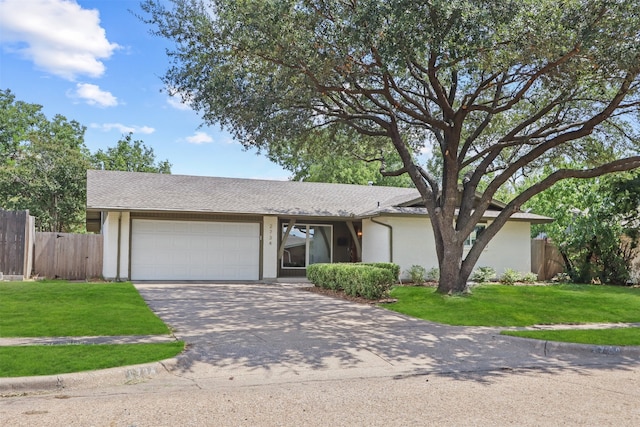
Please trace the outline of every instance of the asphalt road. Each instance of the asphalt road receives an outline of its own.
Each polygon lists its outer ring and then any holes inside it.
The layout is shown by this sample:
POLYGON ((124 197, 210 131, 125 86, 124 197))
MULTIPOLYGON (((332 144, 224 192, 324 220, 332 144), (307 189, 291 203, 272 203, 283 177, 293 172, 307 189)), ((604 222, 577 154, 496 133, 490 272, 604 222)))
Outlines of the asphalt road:
POLYGON ((640 352, 581 346, 559 346, 499 336, 497 329, 452 327, 419 321, 375 307, 355 304, 281 286, 251 285, 137 285, 150 306, 189 344, 187 353, 155 370, 153 374, 122 378, 122 370, 61 377, 61 387, 39 393, 17 389, 0 397, 0 424, 23 426, 151 426, 356 425, 640 425, 640 352))

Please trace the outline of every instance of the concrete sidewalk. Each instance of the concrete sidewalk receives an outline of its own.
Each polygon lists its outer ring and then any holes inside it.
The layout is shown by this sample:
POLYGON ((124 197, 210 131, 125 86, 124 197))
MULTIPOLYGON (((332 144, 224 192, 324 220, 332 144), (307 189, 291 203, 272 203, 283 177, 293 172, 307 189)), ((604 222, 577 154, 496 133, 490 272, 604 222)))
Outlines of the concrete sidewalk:
MULTIPOLYGON (((0 379, 0 393, 6 393, 97 384, 121 384, 163 377, 161 381, 188 381, 204 388, 229 385, 230 380, 237 385, 260 385, 312 380, 335 380, 384 377, 401 378, 428 374, 477 373, 524 368, 552 369, 583 366, 637 366, 640 361, 640 347, 595 346, 538 341, 499 335, 501 328, 447 326, 415 319, 374 306, 353 303, 300 290, 290 285, 237 284, 137 284, 137 288, 149 305, 174 331, 175 337, 110 337, 117 342, 138 342, 142 340, 185 340, 187 350, 175 359, 164 362, 85 373, 60 375, 48 377, 0 379)), ((35 341, 44 344, 69 343, 69 338, 35 341)), ((78 343, 107 338, 101 342, 110 342, 108 337, 77 338, 78 343)), ((29 345, 28 340, 16 345, 29 345)))

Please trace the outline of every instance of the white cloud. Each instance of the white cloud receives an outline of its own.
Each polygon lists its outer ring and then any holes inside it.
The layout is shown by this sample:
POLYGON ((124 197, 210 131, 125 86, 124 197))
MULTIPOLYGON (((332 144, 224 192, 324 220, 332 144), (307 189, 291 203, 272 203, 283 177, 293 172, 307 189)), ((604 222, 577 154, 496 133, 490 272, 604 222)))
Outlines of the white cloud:
POLYGON ((89 126, 95 129, 99 129, 106 132, 110 131, 114 129, 118 130, 121 134, 136 133, 147 134, 151 134, 155 132, 154 128, 146 126, 130 126, 119 123, 107 123, 101 124, 93 123, 89 126))
POLYGON ((197 132, 193 135, 185 138, 188 143, 195 144, 200 144, 211 143, 213 142, 213 138, 205 132, 200 131, 198 132, 197 132))
POLYGON ((187 110, 191 110, 191 108, 189 104, 183 102, 179 95, 174 95, 167 98, 167 103, 172 107, 176 109, 184 111, 187 110))
POLYGON ((118 106, 118 99, 109 92, 101 90, 97 85, 85 83, 77 83, 75 92, 68 94, 70 97, 83 99, 88 105, 96 105, 102 107, 107 107, 118 106))
POLYGON ((105 67, 101 60, 108 59, 120 46, 107 40, 105 31, 100 25, 99 11, 94 9, 84 9, 73 0, 0 0, 0 43, 4 44, 12 51, 20 54, 32 61, 40 69, 72 81, 79 75, 99 77, 104 73, 105 67))

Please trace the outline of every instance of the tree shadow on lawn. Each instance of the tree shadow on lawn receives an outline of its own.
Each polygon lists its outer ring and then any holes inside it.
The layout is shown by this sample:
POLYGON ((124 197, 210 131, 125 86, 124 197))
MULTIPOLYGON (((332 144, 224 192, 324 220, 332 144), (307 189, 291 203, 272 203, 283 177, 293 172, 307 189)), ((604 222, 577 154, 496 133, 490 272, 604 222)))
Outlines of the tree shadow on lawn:
POLYGON ((187 341, 187 350, 179 358, 177 370, 183 374, 193 373, 204 365, 217 375, 231 375, 239 370, 260 375, 296 375, 300 380, 306 372, 342 375, 346 373, 357 376, 391 376, 398 379, 413 375, 443 375, 464 380, 490 382, 492 378, 510 374, 513 370, 530 368, 551 373, 585 368, 618 369, 639 365, 640 351, 636 348, 619 351, 611 347, 549 345, 544 342, 499 335, 500 328, 449 326, 415 319, 374 306, 359 304, 277 285, 245 284, 224 285, 164 284, 160 285, 138 285, 138 289, 149 305, 173 330, 177 338, 187 341))

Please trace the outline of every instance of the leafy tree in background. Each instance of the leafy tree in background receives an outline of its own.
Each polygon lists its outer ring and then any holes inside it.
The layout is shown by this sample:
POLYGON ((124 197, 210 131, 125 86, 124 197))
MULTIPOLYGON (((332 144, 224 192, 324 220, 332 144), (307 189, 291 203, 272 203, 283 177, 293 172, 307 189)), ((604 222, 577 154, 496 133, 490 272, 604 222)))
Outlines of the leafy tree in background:
POLYGON ((132 133, 129 133, 117 142, 116 146, 107 148, 106 151, 99 150, 91 156, 91 161, 94 168, 99 169, 138 172, 146 172, 171 174, 171 165, 168 160, 157 161, 153 148, 147 146, 140 140, 132 140, 132 133))
POLYGON ((365 141, 372 138, 355 133, 349 129, 316 130, 312 137, 308 137, 302 141, 281 141, 276 148, 275 144, 269 151, 270 159, 293 173, 291 179, 297 181, 321 182, 366 185, 409 187, 414 186, 408 176, 383 176, 380 170, 384 170, 389 162, 396 166, 400 165, 400 160, 395 152, 385 153, 379 148, 373 153, 373 147, 384 147, 380 141, 365 141), (314 142, 309 144, 309 138, 313 138, 314 142), (358 140, 359 144, 353 144, 354 140, 358 140), (369 147, 370 152, 365 151, 365 147, 369 147))
POLYGON ((36 227, 41 231, 70 232, 83 230, 86 194, 86 171, 89 167, 88 152, 84 144, 84 136, 85 128, 75 121, 69 121, 64 116, 56 115, 50 120, 41 112, 42 106, 15 100, 15 96, 8 90, 0 90, 0 173, 0 205, 3 209, 20 210, 28 209, 36 219, 36 227))
POLYGON ((555 243, 564 258, 568 273, 576 283, 589 283, 595 280, 605 283, 624 284, 631 278, 631 263, 637 253, 640 242, 640 172, 635 174, 627 173, 613 175, 606 177, 584 180, 571 179, 560 182, 549 189, 535 196, 527 203, 527 207, 539 213, 555 218, 554 223, 535 226, 531 229, 533 236, 543 232, 555 243))
POLYGON ((280 146, 291 141, 313 145, 316 130, 347 126, 360 134, 384 140, 383 152, 397 151, 401 167, 382 173, 393 176, 407 174, 423 197, 433 231, 440 272, 439 293, 464 293, 469 276, 486 245, 526 201, 565 178, 593 178, 611 172, 630 170, 640 166, 638 127, 633 124, 639 113, 640 33, 640 2, 633 0, 508 0, 492 2, 481 0, 380 0, 358 1, 320 0, 210 0, 146 0, 142 5, 157 33, 177 43, 169 55, 173 63, 164 77, 166 85, 185 97, 208 124, 218 123, 231 130, 242 144, 277 153, 280 146), (520 190, 466 252, 463 244, 498 193, 546 164, 554 169, 520 190), (426 147, 441 159, 440 175, 429 172, 416 155, 426 147), (611 153, 613 157, 580 169, 560 165, 580 161, 588 152, 611 153))

